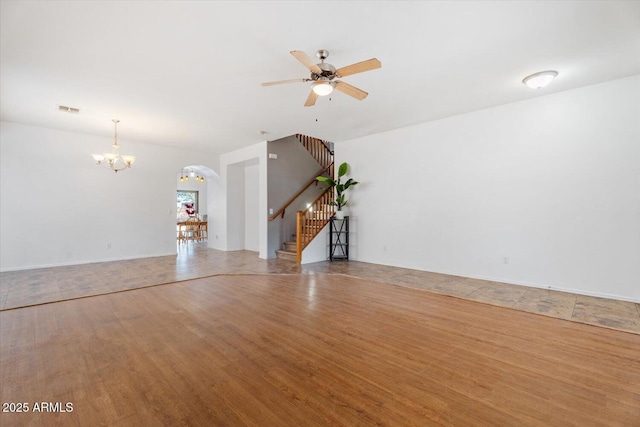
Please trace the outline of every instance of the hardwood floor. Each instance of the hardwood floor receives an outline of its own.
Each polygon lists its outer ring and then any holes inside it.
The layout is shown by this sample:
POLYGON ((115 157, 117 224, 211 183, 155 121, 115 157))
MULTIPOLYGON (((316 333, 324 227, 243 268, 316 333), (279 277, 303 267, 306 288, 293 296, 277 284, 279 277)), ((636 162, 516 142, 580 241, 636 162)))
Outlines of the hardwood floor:
POLYGON ((208 249, 205 244, 179 245, 178 256, 169 256, 28 270, 0 272, 0 310, 3 310, 153 286, 221 274, 343 274, 391 284, 415 288, 545 315, 629 332, 640 333, 640 304, 627 301, 607 299, 550 290, 468 278, 355 261, 343 262, 320 262, 301 266, 279 259, 264 260, 258 258, 256 253, 248 251, 226 252, 208 249))
POLYGON ((612 330, 404 287, 336 274, 274 275, 223 275, 0 312, 0 395, 2 402, 70 402, 74 412, 0 413, 1 425, 203 425, 301 425, 594 426, 638 426, 640 421, 640 335, 612 330))

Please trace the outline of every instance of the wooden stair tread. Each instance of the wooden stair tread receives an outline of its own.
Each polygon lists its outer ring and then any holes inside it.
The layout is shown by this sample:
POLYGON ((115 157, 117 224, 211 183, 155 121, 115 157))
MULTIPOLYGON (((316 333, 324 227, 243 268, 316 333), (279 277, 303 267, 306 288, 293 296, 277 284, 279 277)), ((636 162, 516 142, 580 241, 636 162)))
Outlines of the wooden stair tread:
POLYGON ((296 262, 297 260, 297 255, 296 251, 293 251, 281 249, 282 250, 277 250, 275 251, 278 259, 282 259, 284 260, 296 262))

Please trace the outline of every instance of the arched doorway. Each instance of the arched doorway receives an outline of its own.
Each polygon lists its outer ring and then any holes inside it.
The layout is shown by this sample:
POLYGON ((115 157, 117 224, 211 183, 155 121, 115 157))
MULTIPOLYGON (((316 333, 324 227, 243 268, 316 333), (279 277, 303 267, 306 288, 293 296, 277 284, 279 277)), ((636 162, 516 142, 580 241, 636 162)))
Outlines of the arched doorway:
MULTIPOLYGON (((176 201, 177 243, 179 249, 190 243, 206 246, 209 238, 210 222, 215 207, 214 194, 212 190, 212 185, 215 180, 219 179, 219 175, 212 169, 203 165, 186 165, 176 173, 176 201), (192 230, 185 234, 186 227, 185 222, 189 220, 198 220, 202 225, 202 231, 195 235, 192 230)), ((194 228, 191 223, 189 229, 194 228)))

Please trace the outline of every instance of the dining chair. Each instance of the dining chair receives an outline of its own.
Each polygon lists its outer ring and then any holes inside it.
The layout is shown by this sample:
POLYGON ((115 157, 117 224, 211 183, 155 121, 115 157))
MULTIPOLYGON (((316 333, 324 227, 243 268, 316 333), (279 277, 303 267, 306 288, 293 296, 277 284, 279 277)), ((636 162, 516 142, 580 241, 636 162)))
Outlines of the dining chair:
POLYGON ((197 217, 193 216, 187 219, 184 224, 184 240, 188 242, 189 241, 200 241, 201 239, 200 221, 197 217))

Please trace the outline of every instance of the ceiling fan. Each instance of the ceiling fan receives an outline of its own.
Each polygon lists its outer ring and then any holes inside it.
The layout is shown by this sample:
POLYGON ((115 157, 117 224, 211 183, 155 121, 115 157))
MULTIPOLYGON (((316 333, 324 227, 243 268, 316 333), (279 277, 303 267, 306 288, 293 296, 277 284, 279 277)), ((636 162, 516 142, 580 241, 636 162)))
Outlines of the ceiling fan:
POLYGON ((262 83, 262 86, 267 86, 299 82, 312 82, 312 89, 304 105, 307 107, 315 105, 316 101, 319 96, 324 96, 330 94, 335 89, 358 100, 362 100, 368 96, 367 92, 346 83, 335 79, 375 69, 381 68, 381 62, 375 58, 360 62, 337 69, 332 65, 325 62, 330 53, 326 50, 319 50, 315 53, 321 62, 317 64, 304 52, 296 50, 289 52, 299 61, 311 71, 310 78, 294 79, 262 83))

